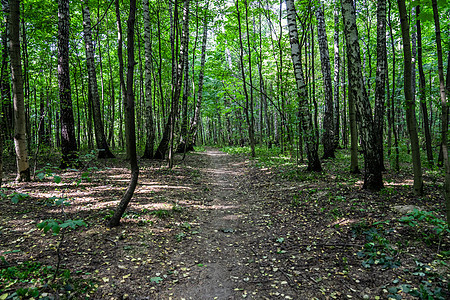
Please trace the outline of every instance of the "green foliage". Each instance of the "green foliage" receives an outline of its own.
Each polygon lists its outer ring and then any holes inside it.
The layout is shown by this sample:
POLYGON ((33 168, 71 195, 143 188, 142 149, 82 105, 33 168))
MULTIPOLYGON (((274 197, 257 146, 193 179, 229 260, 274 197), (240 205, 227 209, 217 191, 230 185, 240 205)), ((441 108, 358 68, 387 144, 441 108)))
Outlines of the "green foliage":
MULTIPOLYGON (((407 214, 407 216, 400 218, 399 221, 411 227, 417 227, 422 224, 422 225, 426 224, 431 226, 436 235, 446 234, 450 234, 450 230, 446 221, 442 219, 435 216, 432 212, 426 211, 422 211, 415 209, 413 211, 407 214)), ((422 228, 421 226, 418 228, 422 228)))
POLYGON ((359 233, 364 234, 367 241, 362 250, 357 253, 358 258, 364 258, 362 265, 366 268, 370 268, 374 265, 380 265, 383 269, 392 268, 398 268, 401 264, 397 256, 398 254, 398 250, 394 248, 386 237, 384 237, 381 231, 389 232, 391 230, 384 230, 384 224, 380 222, 369 225, 364 221, 354 225, 352 229, 354 233, 359 233))
MULTIPOLYGON (((402 297, 399 293, 400 290, 404 293, 420 299, 434 299, 441 300, 448 299, 449 294, 445 291, 446 287, 446 278, 440 274, 435 271, 433 267, 427 264, 417 261, 416 262, 416 268, 412 271, 412 275, 417 276, 420 280, 420 284, 416 287, 410 284, 405 284, 394 286, 387 289, 390 293, 388 296, 389 299, 402 299, 402 297)), ((393 283, 396 284, 400 280, 396 279, 393 283)), ((447 266, 444 262, 440 262, 446 266, 447 266)))
POLYGON ((42 230, 46 233, 50 230, 52 231, 54 235, 58 235, 62 228, 63 229, 64 229, 68 227, 72 229, 75 229, 82 226, 87 227, 87 225, 84 221, 79 219, 77 220, 71 220, 71 219, 64 221, 57 219, 50 219, 40 222, 42 223, 37 224, 37 227, 42 230))
POLYGON ((14 192, 9 197, 11 198, 11 202, 15 204, 18 204, 19 202, 29 198, 29 195, 24 193, 20 193, 14 192))
POLYGON ((51 299, 42 297, 43 292, 48 293, 49 289, 55 291, 59 294, 73 299, 74 295, 83 296, 95 290, 93 280, 77 279, 73 278, 70 270, 61 270, 59 279, 55 283, 50 280, 54 277, 55 267, 45 265, 39 262, 33 261, 25 261, 25 262, 0 268, 0 299, 51 299))

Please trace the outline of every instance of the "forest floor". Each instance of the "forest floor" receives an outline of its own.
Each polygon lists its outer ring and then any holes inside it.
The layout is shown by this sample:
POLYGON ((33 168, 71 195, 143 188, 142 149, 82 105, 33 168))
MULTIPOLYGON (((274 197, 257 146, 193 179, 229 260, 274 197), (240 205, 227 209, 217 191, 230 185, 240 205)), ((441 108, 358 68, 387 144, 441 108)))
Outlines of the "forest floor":
POLYGON ((442 177, 439 170, 425 172, 425 197, 413 196, 411 172, 407 167, 399 174, 384 174, 385 187, 379 194, 361 190, 361 175, 348 174, 346 151, 339 152, 337 159, 324 161, 324 173, 307 173, 303 164, 298 165, 286 157, 269 154, 255 160, 241 154, 231 155, 209 147, 205 151, 189 153, 184 161, 176 155, 177 165, 169 170, 164 162, 141 160, 139 183, 120 227, 108 229, 105 225, 125 190, 130 176, 127 162, 121 159, 97 160, 88 157, 82 170, 56 170, 50 162, 37 172, 37 177, 32 183, 13 183, 13 163, 9 165, 0 203, 0 299, 40 298, 45 299, 327 299, 412 299, 418 297, 430 299, 449 299, 450 234, 443 221, 442 177), (58 219, 68 225, 57 234, 45 233, 37 227, 42 220, 58 219), (53 277, 59 256, 62 272, 53 277), (85 227, 70 220, 84 219, 85 227))

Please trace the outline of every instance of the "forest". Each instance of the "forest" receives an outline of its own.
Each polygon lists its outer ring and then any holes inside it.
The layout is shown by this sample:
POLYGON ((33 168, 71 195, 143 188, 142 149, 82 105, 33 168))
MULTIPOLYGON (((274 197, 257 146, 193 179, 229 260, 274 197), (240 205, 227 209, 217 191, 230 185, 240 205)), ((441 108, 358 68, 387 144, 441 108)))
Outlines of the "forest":
POLYGON ((448 151, 448 95, 450 91, 450 6, 448 0, 213 0, 57 0, 1 0, 0 143, 0 299, 382 299, 448 299, 450 295, 450 167, 448 151))

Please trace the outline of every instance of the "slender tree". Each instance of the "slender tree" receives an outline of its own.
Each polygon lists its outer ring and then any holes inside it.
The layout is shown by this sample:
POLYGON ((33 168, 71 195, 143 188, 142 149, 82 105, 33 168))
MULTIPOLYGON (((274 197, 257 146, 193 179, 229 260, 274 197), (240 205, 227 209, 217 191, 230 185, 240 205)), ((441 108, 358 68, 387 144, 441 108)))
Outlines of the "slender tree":
POLYGON ((70 27, 69 0, 58 0, 58 16, 59 20, 58 25, 58 77, 60 104, 61 141, 61 145, 62 159, 60 167, 62 168, 73 167, 77 165, 78 151, 76 142, 74 120, 72 105, 70 80, 69 57, 69 35, 70 27))
MULTIPOLYGON (((136 9, 136 0, 130 0, 130 6, 129 17, 127 23, 128 27, 127 32, 127 49, 128 65, 127 74, 126 97, 126 102, 124 103, 126 124, 126 137, 131 169, 131 179, 128 187, 113 215, 109 222, 109 227, 114 227, 120 225, 120 220, 133 196, 138 181, 139 173, 139 168, 137 162, 136 140, 135 127, 135 98, 133 88, 134 67, 136 63, 134 57, 134 33, 136 9)), ((123 65, 123 57, 119 54, 119 61, 122 61, 122 67, 123 65)))
MULTIPOLYGON (((445 171, 444 190, 444 194, 446 206, 447 222, 450 226, 450 166, 448 150, 448 109, 447 94, 450 88, 450 66, 447 66, 447 84, 445 81, 444 76, 443 57, 441 36, 441 32, 437 0, 432 0, 433 13, 435 25, 436 39, 438 62, 439 87, 442 109, 442 135, 441 133, 443 159, 445 171)), ((450 62, 450 54, 449 52, 448 62, 450 62)))
POLYGON ((426 96, 426 83, 425 74, 423 68, 423 58, 422 35, 421 23, 419 18, 420 12, 420 5, 416 7, 416 17, 417 35, 418 51, 417 55, 418 61, 417 61, 419 73, 419 96, 423 122, 423 127, 425 135, 425 143, 427 158, 429 165, 433 165, 434 164, 431 140, 430 126, 429 122, 427 105, 426 96))
POLYGON ((410 37, 409 23, 408 22, 405 1, 403 0, 397 0, 399 10, 403 44, 404 60, 404 90, 406 109, 406 120, 411 143, 413 169, 414 175, 414 192, 418 195, 423 195, 423 185, 421 165, 419 143, 417 129, 417 124, 415 116, 415 104, 413 100, 412 77, 412 61, 410 37))
POLYGON ((323 5, 321 2, 316 9, 317 29, 321 63, 321 68, 323 77, 325 101, 323 119, 323 128, 324 130, 322 138, 322 142, 324 149, 323 159, 331 158, 335 158, 334 150, 335 152, 335 136, 334 131, 335 127, 334 116, 334 112, 333 95, 331 73, 331 68, 329 56, 328 42, 326 30, 325 17, 323 5))
POLYGON ((318 153, 318 149, 317 141, 313 127, 311 115, 309 109, 308 93, 303 74, 302 65, 300 59, 301 53, 296 18, 296 11, 293 0, 286 0, 287 19, 288 23, 291 49, 291 53, 296 81, 297 93, 299 100, 299 115, 303 131, 303 136, 305 141, 308 163, 308 170, 313 171, 321 171, 322 169, 318 153))
POLYGON ((340 100, 339 96, 340 80, 340 67, 341 69, 340 58, 339 46, 340 38, 340 16, 339 12, 340 8, 340 0, 335 0, 334 19, 334 76, 333 80, 334 84, 333 96, 334 100, 334 136, 335 149, 339 147, 340 122, 340 100))
POLYGON ((97 76, 95 67, 94 56, 94 51, 92 39, 90 13, 88 4, 88 0, 82 0, 83 20, 84 37, 86 54, 86 60, 89 82, 88 86, 92 101, 93 116, 95 131, 94 129, 96 144, 99 152, 98 155, 99 158, 113 158, 115 157, 110 150, 106 138, 101 114, 100 101, 98 91, 97 76))
POLYGON ((29 167, 27 146, 26 129, 26 118, 24 98, 22 69, 20 47, 20 39, 19 35, 20 27, 20 0, 10 0, 9 29, 10 38, 9 45, 9 49, 11 64, 11 72, 13 91, 14 115, 14 140, 17 165, 17 174, 16 181, 30 181, 30 171, 29 167))
POLYGON ((350 92, 354 98, 356 110, 360 118, 360 129, 364 150, 364 163, 365 167, 364 174, 364 183, 363 188, 370 190, 377 191, 383 187, 382 174, 378 152, 378 144, 374 126, 374 121, 372 115, 372 111, 366 90, 362 73, 358 30, 356 24, 356 15, 355 8, 352 0, 343 0, 342 5, 342 12, 344 23, 344 31, 347 48, 347 54, 349 66, 349 72, 348 76, 350 84, 350 92))
POLYGON ((203 31, 201 52, 200 67, 198 83, 198 91, 197 100, 194 111, 194 115, 191 121, 189 136, 189 141, 187 149, 190 150, 194 150, 193 146, 194 146, 196 139, 198 130, 198 126, 200 119, 200 111, 203 98, 203 94, 204 74, 206 59, 206 49, 207 43, 208 23, 207 14, 209 3, 209 1, 207 1, 205 13, 203 23, 203 31))
POLYGON ((384 122, 385 100, 385 88, 387 69, 386 35, 386 0, 378 0, 377 3, 377 67, 376 71, 375 94, 374 121, 374 126, 376 138, 378 145, 378 152, 380 162, 380 166, 384 171, 384 157, 383 144, 384 122))
POLYGON ((150 27, 149 0, 144 0, 143 3, 144 34, 145 48, 145 104, 146 132, 146 143, 143 158, 152 158, 153 156, 155 133, 153 112, 152 101, 152 78, 151 67, 152 63, 151 61, 152 57, 151 38, 150 33, 151 29, 150 27))

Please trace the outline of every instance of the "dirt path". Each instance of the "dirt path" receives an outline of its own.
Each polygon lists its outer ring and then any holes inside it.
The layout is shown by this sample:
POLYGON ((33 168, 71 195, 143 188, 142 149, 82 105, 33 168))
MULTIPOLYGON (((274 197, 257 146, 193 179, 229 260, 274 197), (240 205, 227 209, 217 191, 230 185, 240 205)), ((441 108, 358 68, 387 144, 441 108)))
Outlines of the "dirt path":
POLYGON ((209 190, 205 193, 206 197, 196 213, 195 227, 198 233, 194 236, 192 240, 183 244, 183 251, 173 258, 174 264, 186 265, 191 273, 188 280, 174 286, 172 290, 164 292, 159 297, 164 298, 168 296, 177 299, 235 299, 241 292, 238 282, 245 278, 246 268, 240 258, 253 256, 248 244, 249 240, 247 234, 249 230, 255 230, 244 223, 248 220, 248 209, 245 204, 249 199, 249 195, 240 189, 245 175, 241 164, 233 163, 229 156, 222 152, 210 149, 204 154, 207 158, 205 167, 201 168, 202 175, 207 179, 209 190))

